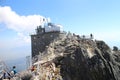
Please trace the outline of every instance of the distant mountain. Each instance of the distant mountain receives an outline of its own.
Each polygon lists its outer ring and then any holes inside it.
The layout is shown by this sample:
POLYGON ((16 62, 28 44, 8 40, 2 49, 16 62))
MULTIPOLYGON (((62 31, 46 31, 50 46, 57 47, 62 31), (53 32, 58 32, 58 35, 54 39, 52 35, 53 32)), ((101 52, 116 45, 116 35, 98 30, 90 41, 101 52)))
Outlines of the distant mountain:
POLYGON ((27 66, 26 63, 26 58, 24 57, 16 59, 13 60, 9 60, 5 61, 5 62, 8 67, 10 71, 14 65, 15 67, 16 65, 16 70, 19 72, 25 70, 27 66))

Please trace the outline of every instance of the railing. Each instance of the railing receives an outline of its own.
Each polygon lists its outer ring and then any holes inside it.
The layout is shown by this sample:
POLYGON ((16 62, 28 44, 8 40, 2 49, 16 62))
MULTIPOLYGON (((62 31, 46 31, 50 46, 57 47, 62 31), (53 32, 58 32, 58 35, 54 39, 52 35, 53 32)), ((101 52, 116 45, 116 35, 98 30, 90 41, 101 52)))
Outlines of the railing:
POLYGON ((8 72, 9 70, 7 66, 4 61, 0 61, 0 75, 2 75, 2 73, 4 70, 8 72))

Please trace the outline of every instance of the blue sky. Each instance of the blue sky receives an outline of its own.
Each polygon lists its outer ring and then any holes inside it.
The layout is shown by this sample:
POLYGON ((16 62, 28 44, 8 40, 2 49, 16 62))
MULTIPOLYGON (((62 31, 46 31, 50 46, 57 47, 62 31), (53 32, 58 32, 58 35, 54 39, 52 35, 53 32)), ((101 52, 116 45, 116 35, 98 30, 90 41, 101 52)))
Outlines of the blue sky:
POLYGON ((39 20, 45 18, 43 17, 50 18, 51 22, 63 25, 63 30, 68 31, 81 35, 85 34, 86 35, 90 35, 88 34, 93 33, 94 37, 99 40, 104 40, 111 47, 115 45, 116 46, 120 47, 120 36, 119 38, 120 33, 119 28, 120 30, 120 0, 0 0, 0 48, 0 57, 3 59, 11 59, 23 57, 31 54, 31 49, 30 34, 32 34, 37 25, 41 24, 39 20))

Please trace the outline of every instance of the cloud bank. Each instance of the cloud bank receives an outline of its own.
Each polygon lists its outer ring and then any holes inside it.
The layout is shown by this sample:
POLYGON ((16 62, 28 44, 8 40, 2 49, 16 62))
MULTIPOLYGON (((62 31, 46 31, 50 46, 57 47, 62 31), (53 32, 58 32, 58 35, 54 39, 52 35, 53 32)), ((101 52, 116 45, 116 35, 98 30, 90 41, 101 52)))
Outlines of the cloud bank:
POLYGON ((35 32, 36 27, 43 24, 43 22, 44 24, 43 19, 46 18, 40 15, 30 15, 24 16, 26 15, 20 15, 16 13, 16 12, 11 9, 11 7, 7 6, 0 6, 0 32, 3 32, 5 29, 5 32, 7 32, 9 33, 7 33, 3 35, 5 37, 1 37, 0 42, 1 46, 0 44, 0 51, 1 51, 0 55, 0 59, 6 60, 11 59, 22 57, 24 57, 31 54, 30 49, 31 49, 30 44, 30 35, 34 32, 35 32), (9 32, 9 31, 13 31, 14 34, 12 35, 13 34, 8 35, 6 35, 10 33, 9 32), (8 55, 10 56, 7 56, 8 55))
POLYGON ((12 30, 16 31, 19 37, 23 38, 23 40, 26 40, 24 41, 29 42, 29 41, 28 37, 30 37, 25 35, 30 35, 35 29, 37 26, 43 24, 43 18, 45 18, 45 17, 38 15, 34 15, 22 16, 18 14, 14 11, 8 6, 1 7, 0 5, 0 24, 5 24, 8 29, 12 29, 12 30))

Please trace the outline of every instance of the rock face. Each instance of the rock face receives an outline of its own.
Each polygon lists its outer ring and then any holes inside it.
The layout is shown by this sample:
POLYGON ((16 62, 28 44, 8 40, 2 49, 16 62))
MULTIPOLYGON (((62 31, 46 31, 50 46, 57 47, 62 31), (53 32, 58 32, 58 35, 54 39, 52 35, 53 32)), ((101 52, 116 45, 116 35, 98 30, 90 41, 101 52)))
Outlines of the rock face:
POLYGON ((34 63, 34 65, 39 65, 38 73, 39 75, 39 80, 120 80, 120 51, 112 51, 107 44, 103 41, 99 41, 90 39, 82 38, 80 36, 73 34, 68 33, 64 38, 58 38, 51 43, 47 48, 46 46, 46 50, 42 53, 40 54, 47 54, 43 56, 38 58, 40 58, 38 62, 34 63))

